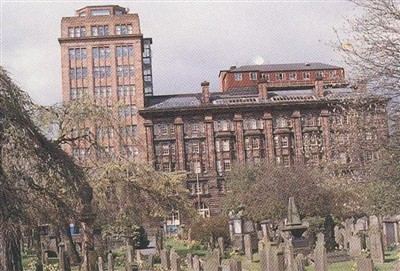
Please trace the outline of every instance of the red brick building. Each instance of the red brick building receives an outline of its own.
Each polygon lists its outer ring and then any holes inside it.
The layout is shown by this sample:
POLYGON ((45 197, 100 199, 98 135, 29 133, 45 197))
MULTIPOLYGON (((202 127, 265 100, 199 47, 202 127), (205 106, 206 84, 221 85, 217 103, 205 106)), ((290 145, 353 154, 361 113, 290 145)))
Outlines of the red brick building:
MULTIPOLYGON (((127 108, 119 115, 130 132, 124 135, 132 139, 130 144, 123 143, 131 157, 138 157, 153 164, 158 171, 187 171, 187 187, 195 205, 204 216, 219 214, 220 200, 225 193, 225 177, 235 164, 258 163, 262 161, 283 166, 290 166, 295 163, 313 165, 323 162, 331 162, 347 170, 380 156, 373 144, 363 144, 373 147, 360 149, 358 142, 379 142, 385 139, 388 133, 387 123, 386 100, 370 96, 347 87, 343 68, 319 63, 266 65, 234 67, 220 72, 220 91, 211 93, 207 82, 201 83, 201 92, 193 94, 152 95, 150 39, 143 38, 137 14, 129 14, 127 10, 118 6, 96 6, 79 9, 74 17, 63 18, 60 42, 62 55, 63 101, 67 102, 83 95, 93 96, 98 105, 111 105, 121 101, 127 108), (368 102, 361 105, 356 103, 360 98, 368 102), (133 142, 143 142, 140 146, 133 142)), ((83 123, 83 129, 89 129, 100 138, 105 127, 83 123)), ((85 146, 79 144, 69 151, 78 158, 85 155, 85 146)), ((104 144, 108 151, 115 151, 121 147, 117 138, 104 144)))

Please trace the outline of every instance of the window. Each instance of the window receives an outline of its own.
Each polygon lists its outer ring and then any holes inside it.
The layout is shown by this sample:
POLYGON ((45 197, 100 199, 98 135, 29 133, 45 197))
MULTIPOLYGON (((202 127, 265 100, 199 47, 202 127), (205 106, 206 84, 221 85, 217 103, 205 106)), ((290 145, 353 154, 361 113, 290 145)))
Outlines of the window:
POLYGON ((336 78, 337 74, 337 71, 336 70, 333 70, 329 71, 329 78, 333 79, 336 78))
POLYGON ((197 154, 201 153, 200 152, 199 143, 197 142, 195 143, 193 143, 192 146, 192 153, 197 154))
POLYGON ((223 161, 224 163, 224 170, 227 171, 231 171, 231 161, 229 160, 225 160, 223 161))
POLYGON ((72 60, 77 59, 75 60, 85 59, 87 55, 87 53, 86 48, 70 48, 69 51, 69 59, 72 60))
POLYGON ((259 149, 260 147, 260 139, 257 137, 253 137, 252 140, 252 148, 255 149, 259 149))
POLYGON ((93 9, 95 10, 91 10, 91 16, 109 16, 110 14, 110 10, 108 9, 93 9))
POLYGON ((199 129, 198 124, 194 123, 192 126, 192 133, 198 133, 199 131, 199 129))
POLYGON ((277 80, 281 81, 286 79, 286 74, 284 73, 278 73, 276 77, 277 80))
POLYGON ((169 149, 169 144, 162 144, 162 155, 168 155, 170 154, 169 149))
POLYGON ((168 133, 168 126, 166 124, 162 124, 161 127, 161 132, 163 135, 167 135, 168 133))
POLYGON ((319 79, 323 79, 324 77, 324 71, 317 71, 316 74, 316 78, 319 79))
POLYGON ((69 27, 68 30, 68 37, 85 37, 86 35, 86 28, 82 26, 83 27, 69 27))
POLYGON ((311 77, 310 72, 303 72, 303 80, 310 80, 311 77))
POLYGON ((92 50, 92 55, 94 59, 98 58, 102 59, 111 57, 110 56, 110 47, 93 47, 92 50))
POLYGON ((290 160, 289 156, 285 156, 281 157, 284 158, 282 160, 283 164, 285 167, 290 166, 290 160))
POLYGON ((131 97, 135 95, 135 86, 133 85, 127 85, 123 86, 119 85, 117 88, 118 97, 131 97))
POLYGON ((290 72, 289 75, 289 79, 292 80, 296 80, 297 78, 297 73, 295 72, 290 72))
POLYGON ((249 74, 250 80, 254 81, 257 80, 257 73, 255 72, 250 72, 249 74))
POLYGON ((222 151, 230 151, 230 140, 228 139, 223 139, 222 142, 222 151))
POLYGON ((242 73, 234 73, 235 82, 236 81, 242 81, 242 73))
POLYGON ((132 45, 128 45, 126 46, 117 46, 116 49, 116 56, 118 57, 122 57, 133 56, 133 47, 132 45))
POLYGON ((290 145, 289 144, 288 136, 282 136, 281 139, 281 146, 282 148, 286 148, 290 145))
POLYGON ((122 24, 120 25, 116 25, 115 28, 115 35, 121 35, 132 34, 133 32, 132 26, 131 24, 125 25, 127 24, 122 24))
POLYGON ((79 79, 83 78, 83 79, 87 78, 87 68, 83 67, 85 68, 71 68, 70 71, 70 79, 79 79))
POLYGON ((77 88, 71 88, 70 91, 70 99, 73 100, 80 99, 87 95, 87 88, 85 87, 79 87, 77 88))
POLYGON ((117 77, 133 77, 134 75, 134 66, 132 65, 125 65, 127 66, 118 65, 117 68, 117 77))
POLYGON ((162 166, 162 171, 165 172, 170 172, 171 170, 170 163, 163 163, 162 166))
POLYGON ((111 97, 111 86, 101 86, 103 87, 96 86, 94 89, 94 93, 95 97, 99 98, 100 97, 111 97))
POLYGON ((126 125, 126 126, 121 128, 121 132, 122 136, 136 136, 137 130, 137 126, 135 125, 126 125))
POLYGON ((143 71, 144 77, 144 81, 147 82, 151 82, 152 80, 151 72, 151 68, 145 68, 143 71))
POLYGON ((118 113, 120 117, 124 117, 136 115, 137 113, 137 107, 133 105, 129 105, 129 106, 122 107, 118 109, 118 113))
POLYGON ((109 26, 107 25, 93 25, 95 26, 91 26, 91 35, 94 36, 108 36, 110 33, 109 26))
POLYGON ((111 77, 111 67, 109 66, 106 66, 102 67, 94 67, 93 72, 94 78, 107 78, 111 77))

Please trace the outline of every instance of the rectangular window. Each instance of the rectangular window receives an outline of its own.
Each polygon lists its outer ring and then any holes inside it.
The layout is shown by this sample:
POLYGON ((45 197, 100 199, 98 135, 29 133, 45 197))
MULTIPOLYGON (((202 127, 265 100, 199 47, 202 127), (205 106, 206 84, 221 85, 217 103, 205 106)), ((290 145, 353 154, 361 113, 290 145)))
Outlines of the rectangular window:
POLYGON ((316 74, 316 78, 319 79, 323 79, 324 77, 324 71, 317 71, 316 74))
POLYGON ((197 143, 193 143, 192 146, 192 153, 197 154, 201 153, 200 152, 199 143, 195 142, 197 143))
POLYGON ((333 79, 336 78, 337 74, 337 71, 336 70, 333 70, 329 71, 329 78, 333 79))
POLYGON ((227 171, 231 171, 231 161, 229 160, 224 160, 224 170, 227 171))
POLYGON ((286 74, 284 73, 278 73, 276 77, 276 79, 280 81, 285 80, 286 80, 286 74))
POLYGON ((109 16, 110 14, 110 10, 108 9, 93 9, 95 10, 91 10, 91 16, 109 16))
POLYGON ((310 80, 311 77, 310 72, 303 72, 303 80, 310 80))
POLYGON ((132 34, 133 31, 132 26, 131 24, 125 25, 127 24, 123 24, 119 25, 116 25, 115 28, 115 34, 117 35, 121 35, 132 34))
POLYGON ((223 139, 222 142, 222 151, 230 151, 230 140, 228 139, 223 139))
POLYGON ((118 57, 122 57, 133 56, 133 46, 129 45, 127 46, 117 46, 116 49, 116 56, 118 57))
POLYGON ((290 145, 289 144, 288 136, 282 136, 281 139, 281 146, 282 148, 286 148, 290 145))
POLYGON ((288 166, 290 166, 290 157, 288 156, 283 156, 282 163, 283 161, 283 165, 287 167, 288 166))
POLYGON ((242 81, 242 73, 234 73, 235 82, 236 81, 242 81))
POLYGON ((68 30, 68 37, 74 37, 74 28, 73 27, 69 27, 68 30))
POLYGON ((252 148, 255 149, 259 149, 260 147, 260 139, 256 137, 252 138, 252 148))
POLYGON ((169 145, 167 144, 163 144, 162 147, 162 155, 169 155, 170 151, 169 153, 169 145))
POLYGON ((249 74, 250 80, 254 81, 257 80, 257 73, 255 72, 250 72, 249 74))
POLYGON ((134 75, 134 67, 133 65, 125 66, 118 65, 117 68, 117 77, 133 77, 134 75))
POLYGON ((297 73, 295 72, 290 72, 289 75, 289 79, 292 80, 296 80, 297 78, 297 73))

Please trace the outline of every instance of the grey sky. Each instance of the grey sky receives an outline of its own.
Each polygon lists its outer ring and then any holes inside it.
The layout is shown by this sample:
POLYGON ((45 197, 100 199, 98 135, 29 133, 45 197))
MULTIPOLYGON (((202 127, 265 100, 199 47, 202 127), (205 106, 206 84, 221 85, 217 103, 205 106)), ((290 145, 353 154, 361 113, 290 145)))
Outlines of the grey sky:
POLYGON ((336 39, 333 28, 341 28, 344 24, 343 16, 350 14, 351 6, 345 1, 243 1, 237 2, 221 1, 217 2, 205 1, 165 1, 161 2, 149 1, 134 2, 120 1, 85 2, 69 1, 17 1, 11 2, 3 1, 1 9, 2 15, 2 65, 10 72, 13 79, 33 97, 34 101, 43 104, 50 104, 61 101, 61 72, 59 41, 61 17, 73 16, 75 10, 87 5, 102 4, 116 4, 130 8, 131 13, 138 13, 141 21, 141 29, 144 36, 153 38, 153 67, 155 94, 187 93, 200 91, 200 82, 208 79, 212 91, 218 91, 218 71, 234 65, 252 64, 255 57, 260 56, 268 63, 311 62, 324 62, 330 64, 341 65, 341 57, 327 43, 336 39))

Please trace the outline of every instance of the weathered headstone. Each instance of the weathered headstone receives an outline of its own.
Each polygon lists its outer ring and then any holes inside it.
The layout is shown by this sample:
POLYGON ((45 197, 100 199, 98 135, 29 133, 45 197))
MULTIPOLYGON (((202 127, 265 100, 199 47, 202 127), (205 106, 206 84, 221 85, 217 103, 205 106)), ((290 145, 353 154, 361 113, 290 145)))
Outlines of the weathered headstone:
POLYGON ((248 260, 252 262, 253 260, 253 256, 252 243, 251 236, 249 234, 245 234, 244 237, 244 241, 245 255, 248 260))
POLYGON ((278 255, 277 257, 278 251, 278 247, 277 243, 273 242, 267 242, 265 246, 266 255, 267 263, 267 270, 277 270, 278 266, 278 255))
POLYGON ((152 269, 154 265, 154 256, 153 254, 149 254, 147 257, 147 262, 146 260, 147 266, 148 268, 152 269))
POLYGON ((193 258, 193 270, 196 271, 200 271, 201 267, 200 269, 200 261, 198 255, 195 255, 193 258))
POLYGON ((394 271, 400 271, 400 261, 398 261, 398 262, 394 264, 394 271))
POLYGON ((114 263, 113 254, 110 252, 112 251, 110 251, 107 256, 108 264, 107 262, 108 269, 106 270, 110 271, 114 271, 114 263))
POLYGON ((351 235, 349 242, 349 253, 350 257, 354 258, 360 256, 362 252, 362 246, 360 237, 357 235, 353 235, 352 237, 351 235))
POLYGON ((193 258, 191 253, 188 253, 186 256, 187 265, 189 269, 193 269, 193 258))
POLYGON ((170 251, 165 249, 162 249, 160 254, 161 262, 161 266, 162 270, 170 270, 170 251))
POLYGON ((170 262, 171 270, 176 271, 180 271, 181 268, 180 263, 180 258, 178 254, 176 252, 174 248, 172 248, 170 252, 170 262))
POLYGON ((284 251, 286 266, 287 271, 295 271, 295 261, 294 257, 293 246, 290 240, 285 240, 285 246, 284 251))
POLYGON ((320 233, 317 235, 317 239, 316 246, 314 252, 314 259, 315 267, 315 271, 327 271, 327 256, 324 239, 324 234, 320 233))
POLYGON ((242 271, 242 267, 241 262, 240 260, 232 259, 229 263, 229 270, 232 271, 242 271))
POLYGON ((48 253, 49 252, 45 251, 42 253, 42 263, 43 265, 47 265, 48 263, 48 253))
POLYGON ((204 271, 218 271, 218 268, 220 265, 219 251, 217 250, 213 250, 209 255, 207 259, 205 260, 204 265, 204 271))
POLYGON ((142 262, 142 257, 140 256, 142 256, 140 252, 140 251, 137 250, 136 253, 136 263, 139 264, 142 262))
POLYGON ((99 255, 98 260, 98 264, 97 262, 98 267, 98 271, 104 271, 103 262, 102 256, 101 258, 99 255))
POLYGON ((357 271, 374 271, 374 267, 372 259, 368 258, 363 254, 362 254, 356 258, 357 271))
POLYGON ((282 251, 278 251, 277 254, 277 267, 276 271, 285 271, 285 261, 284 252, 282 251))
POLYGON ((133 258, 134 252, 134 248, 133 246, 128 244, 126 247, 126 253, 125 258, 126 256, 125 269, 127 271, 133 271, 133 262, 134 264, 133 258))
POLYGON ((62 271, 66 271, 65 264, 65 245, 62 241, 60 244, 59 242, 59 249, 58 247, 59 251, 58 253, 59 263, 59 270, 62 271))
POLYGON ((371 259, 372 259, 374 263, 384 263, 384 253, 383 246, 382 233, 380 229, 380 224, 378 218, 375 216, 371 216, 370 219, 369 240, 370 238, 370 249, 371 259))
POLYGON ((268 271, 267 255, 266 254, 265 245, 264 241, 259 241, 258 245, 259 259, 260 267, 260 271, 268 271))
POLYGON ((220 255, 223 256, 225 252, 224 249, 225 251, 224 241, 223 237, 218 237, 218 247, 220 255))
POLYGON ((304 255, 300 253, 300 254, 297 255, 295 259, 295 271, 305 271, 305 260, 304 255))

